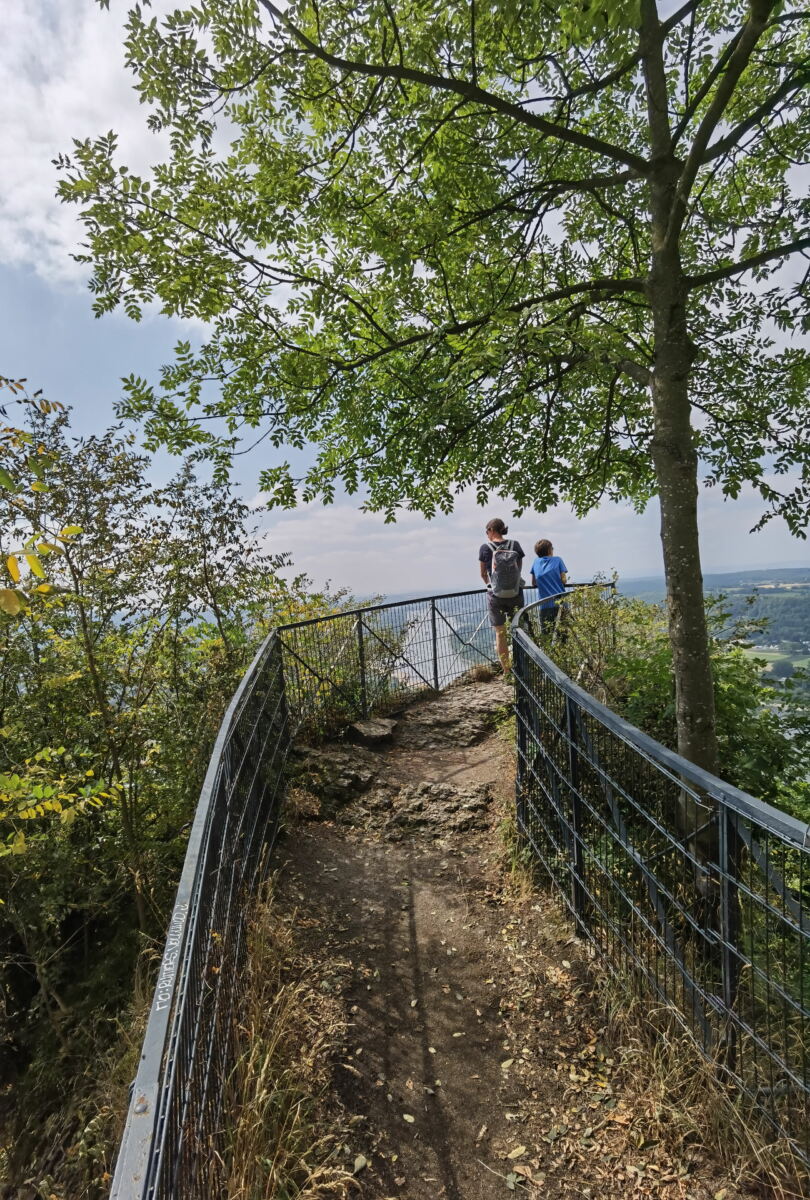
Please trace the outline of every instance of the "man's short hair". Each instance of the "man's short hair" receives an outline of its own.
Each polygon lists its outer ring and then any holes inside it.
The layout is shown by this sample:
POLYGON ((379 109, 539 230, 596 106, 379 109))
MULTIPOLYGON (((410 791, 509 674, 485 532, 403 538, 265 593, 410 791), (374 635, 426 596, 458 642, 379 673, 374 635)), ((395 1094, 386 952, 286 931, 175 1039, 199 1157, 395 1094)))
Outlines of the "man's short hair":
POLYGON ((506 524, 499 518, 494 518, 487 522, 486 529, 486 533, 495 533, 503 537, 508 531, 506 524))
POLYGON ((553 548, 552 543, 547 539, 540 539, 534 546, 536 557, 546 557, 551 555, 553 548))

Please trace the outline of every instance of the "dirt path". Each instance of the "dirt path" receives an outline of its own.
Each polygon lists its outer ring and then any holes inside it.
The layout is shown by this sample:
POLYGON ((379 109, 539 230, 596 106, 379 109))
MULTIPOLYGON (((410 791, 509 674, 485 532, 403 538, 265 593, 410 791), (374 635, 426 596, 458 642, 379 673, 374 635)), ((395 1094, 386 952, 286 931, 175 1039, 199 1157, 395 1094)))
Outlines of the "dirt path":
POLYGON ((298 926, 311 951, 339 968, 323 984, 340 990, 349 1019, 349 1036, 337 1055, 333 1088, 353 1131, 344 1151, 366 1198, 485 1200, 513 1191, 557 1198, 645 1195, 699 1199, 740 1196, 698 1152, 666 1152, 624 1100, 593 1019, 587 959, 547 899, 507 886, 500 826, 509 806, 513 769, 506 742, 494 732, 494 718, 510 702, 509 688, 497 682, 460 687, 402 713, 390 742, 373 747, 339 744, 302 756, 303 817, 283 846, 279 901, 298 910, 298 926))

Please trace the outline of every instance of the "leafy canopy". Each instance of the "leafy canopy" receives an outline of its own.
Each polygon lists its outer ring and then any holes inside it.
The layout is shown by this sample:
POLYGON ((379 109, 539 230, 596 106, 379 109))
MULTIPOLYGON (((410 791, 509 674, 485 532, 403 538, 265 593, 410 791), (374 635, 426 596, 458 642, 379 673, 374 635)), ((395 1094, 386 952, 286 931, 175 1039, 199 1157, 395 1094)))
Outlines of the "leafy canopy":
POLYGON ((403 502, 428 514, 451 509, 455 492, 472 486, 483 503, 492 492, 541 509, 566 499, 582 514, 606 495, 644 505, 657 488, 650 460, 653 284, 649 276, 654 234, 649 216, 654 132, 665 117, 675 198, 670 229, 685 276, 690 334, 697 351, 690 382, 696 445, 710 481, 734 498, 747 481, 800 533, 806 521, 808 492, 807 353, 792 336, 808 326, 801 265, 784 267, 810 247, 799 165, 807 160, 802 95, 808 79, 808 13, 792 3, 691 0, 658 15, 653 0, 491 0, 485 3, 382 0, 277 5, 269 0, 203 0, 158 22, 144 5, 130 11, 126 53, 152 128, 169 133, 169 155, 145 178, 118 164, 115 134, 76 143, 72 157, 60 157, 62 199, 81 204, 97 314, 122 306, 137 320, 145 305, 206 322, 209 335, 200 350, 182 342, 159 384, 128 378, 122 412, 144 420, 149 441, 210 456, 224 474, 237 440, 254 431, 272 447, 318 445, 317 462, 301 475, 270 457, 260 482, 277 504, 333 495, 339 483, 391 517, 403 502), (660 43, 665 114, 650 109, 644 84, 660 43))

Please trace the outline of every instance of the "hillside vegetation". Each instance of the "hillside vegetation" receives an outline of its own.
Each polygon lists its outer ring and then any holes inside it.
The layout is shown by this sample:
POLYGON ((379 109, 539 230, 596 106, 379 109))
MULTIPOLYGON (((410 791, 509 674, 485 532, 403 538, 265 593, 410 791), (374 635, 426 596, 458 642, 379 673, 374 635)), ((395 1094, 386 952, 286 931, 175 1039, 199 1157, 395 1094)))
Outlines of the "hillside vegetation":
MULTIPOLYGON (((770 663, 779 658, 788 658, 792 668, 807 666, 810 653, 810 568, 786 568, 705 575, 706 594, 722 597, 722 605, 729 615, 732 631, 734 622, 744 619, 753 653, 770 663)), ((643 580, 627 580, 620 583, 622 594, 656 604, 663 603, 665 594, 663 581, 643 580)))
MULTIPOLYGON (((807 674, 799 669, 786 679, 766 671, 767 661, 752 640, 761 635, 762 625, 750 600, 741 602, 725 594, 708 598, 707 609, 722 778, 755 796, 810 822, 810 696, 807 674)), ((675 694, 671 652, 663 607, 639 598, 620 597, 616 602, 594 594, 580 598, 566 626, 567 639, 556 638, 549 651, 562 668, 612 709, 668 747, 676 749, 675 694)))
POLYGON ((149 459, 119 427, 81 440, 72 436, 67 412, 17 393, 14 433, 7 435, 0 492, 0 548, 7 584, 0 622, 0 1050, 3 1140, 0 1179, 14 1185, 35 1174, 45 1191, 72 1200, 107 1195, 110 1164, 137 1059, 141 1028, 200 785, 224 708, 260 640, 272 625, 317 610, 326 598, 303 596, 302 581, 289 587, 277 576, 284 557, 267 553, 252 529, 252 513, 227 486, 202 484, 185 468, 160 488, 148 480, 149 459))

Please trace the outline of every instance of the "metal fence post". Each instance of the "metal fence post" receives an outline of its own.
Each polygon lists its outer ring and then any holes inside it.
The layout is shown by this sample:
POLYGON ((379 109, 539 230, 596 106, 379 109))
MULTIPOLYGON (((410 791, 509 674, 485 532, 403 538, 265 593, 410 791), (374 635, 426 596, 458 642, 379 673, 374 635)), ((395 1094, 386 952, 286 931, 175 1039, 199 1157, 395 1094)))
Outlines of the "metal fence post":
POLYGON ((571 799, 571 829, 572 839, 571 852, 572 892, 572 906, 578 922, 583 931, 586 927, 587 902, 584 884, 584 858, 582 844, 584 833, 582 822, 582 803, 580 789, 580 758, 578 744, 578 727, 580 716, 578 705, 570 696, 566 696, 566 714, 568 741, 569 791, 571 799))
MULTIPOLYGON (((738 851, 737 816, 724 804, 720 803, 718 810, 719 833, 720 917, 722 992, 724 1011, 729 1015, 733 1012, 739 987, 740 963, 738 948, 740 929, 740 917, 737 881, 739 856, 738 851)), ((737 1031, 734 1022, 729 1020, 725 1030, 723 1062, 726 1068, 733 1073, 736 1068, 737 1046, 737 1031)))
POLYGON ((358 642, 359 676, 361 713, 364 720, 368 717, 369 713, 367 695, 366 672, 365 647, 363 632, 364 626, 362 616, 358 616, 357 624, 358 642))
POLYGON ((432 656, 433 676, 433 686, 435 691, 439 691, 438 649, 437 642, 437 631, 436 608, 435 598, 431 598, 430 603, 431 629, 432 656))
POLYGON ((518 844, 521 848, 529 842, 527 814, 527 790, 529 786, 529 777, 526 770, 526 762, 528 750, 527 724, 531 709, 524 673, 526 661, 512 629, 512 654, 513 672, 516 682, 516 699, 515 703, 517 754, 515 777, 516 799, 516 828, 518 844))

